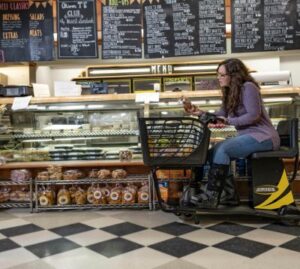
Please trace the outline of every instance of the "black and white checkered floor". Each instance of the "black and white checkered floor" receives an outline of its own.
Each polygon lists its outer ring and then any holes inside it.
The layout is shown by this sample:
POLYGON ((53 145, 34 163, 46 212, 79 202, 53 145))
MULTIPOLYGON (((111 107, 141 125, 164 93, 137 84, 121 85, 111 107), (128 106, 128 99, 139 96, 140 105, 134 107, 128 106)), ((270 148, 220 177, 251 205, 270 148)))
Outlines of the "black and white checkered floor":
POLYGON ((169 269, 240 268, 272 269, 281 268, 296 269, 300 268, 300 227, 280 225, 264 219, 216 218, 205 216, 201 219, 200 225, 184 222, 174 215, 158 211, 132 211, 126 210, 54 212, 31 214, 24 209, 0 210, 0 268, 21 269, 74 269, 89 268, 148 269, 152 268, 163 269, 169 269))

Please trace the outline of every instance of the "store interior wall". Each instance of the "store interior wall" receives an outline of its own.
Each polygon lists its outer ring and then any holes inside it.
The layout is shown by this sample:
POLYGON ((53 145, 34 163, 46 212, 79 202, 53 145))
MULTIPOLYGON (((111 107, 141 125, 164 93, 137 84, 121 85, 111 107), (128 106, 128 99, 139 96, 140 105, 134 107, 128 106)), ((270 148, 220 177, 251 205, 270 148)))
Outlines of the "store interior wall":
MULTIPOLYGON (((29 63, 19 63, 16 65, 12 65, 6 64, 0 67, 0 73, 8 76, 8 85, 28 85, 32 82, 48 84, 52 93, 53 90, 54 81, 71 81, 72 79, 80 76, 81 72, 85 70, 88 65, 107 65, 133 63, 147 63, 182 62, 218 60, 222 60, 226 58, 234 57, 242 59, 250 69, 259 72, 265 72, 285 70, 291 71, 293 86, 300 86, 300 78, 299 74, 300 66, 300 58, 299 51, 262 52, 256 53, 241 53, 237 54, 231 53, 231 41, 228 37, 227 42, 227 49, 228 53, 224 55, 217 55, 190 57, 182 57, 159 59, 110 60, 95 59, 73 60, 63 60, 59 59, 51 62, 37 62, 34 68, 35 72, 34 76, 32 76, 33 68, 29 63), (34 81, 32 81, 32 77, 36 77, 34 81)), ((99 54, 101 58, 101 47, 99 47, 99 54)))

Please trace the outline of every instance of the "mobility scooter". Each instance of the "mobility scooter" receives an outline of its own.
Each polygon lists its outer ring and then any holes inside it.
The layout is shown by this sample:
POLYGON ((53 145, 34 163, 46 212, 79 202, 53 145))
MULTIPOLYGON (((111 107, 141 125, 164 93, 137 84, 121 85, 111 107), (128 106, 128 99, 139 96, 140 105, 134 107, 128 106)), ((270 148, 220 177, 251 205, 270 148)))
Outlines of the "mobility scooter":
POLYGON ((184 189, 180 202, 174 205, 163 201, 161 196, 158 177, 156 172, 161 169, 190 169, 193 171, 206 164, 211 132, 208 127, 208 123, 217 120, 213 114, 206 113, 206 118, 182 117, 160 117, 140 118, 139 123, 141 142, 143 153, 143 158, 145 165, 151 166, 151 175, 159 206, 164 212, 172 212, 179 216, 189 218, 193 218, 198 225, 202 214, 239 215, 252 215, 272 218, 290 224, 300 224, 300 209, 297 207, 291 187, 292 183, 296 176, 299 162, 298 133, 298 119, 296 118, 285 120, 279 122, 277 128, 281 141, 280 149, 273 151, 253 153, 248 159, 251 164, 251 176, 249 179, 249 198, 246 204, 241 203, 236 206, 227 206, 219 205, 215 208, 199 208, 195 205, 189 204, 190 192, 198 178, 195 178, 195 172, 184 189), (284 164, 283 159, 292 159, 293 163, 293 170, 288 177, 284 164))

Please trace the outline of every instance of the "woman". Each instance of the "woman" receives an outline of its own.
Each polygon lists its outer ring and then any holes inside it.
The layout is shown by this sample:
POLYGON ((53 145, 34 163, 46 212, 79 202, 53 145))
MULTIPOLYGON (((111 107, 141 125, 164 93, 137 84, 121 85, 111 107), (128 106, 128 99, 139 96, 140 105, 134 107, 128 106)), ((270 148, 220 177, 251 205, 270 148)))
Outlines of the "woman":
MULTIPOLYGON (((237 158, 245 158, 255 152, 275 150, 279 148, 280 142, 279 135, 271 123, 270 119, 263 104, 258 84, 251 76, 245 65, 238 59, 228 59, 220 63, 217 69, 217 75, 222 91, 222 105, 219 111, 215 113, 219 118, 218 125, 234 125, 238 133, 236 137, 227 139, 215 145, 212 149, 211 167, 209 173, 206 191, 192 197, 191 201, 199 207, 206 208, 217 207, 227 174, 229 170, 230 160, 237 158)), ((188 101, 184 101, 184 107, 186 111, 191 114, 200 116, 205 113, 188 101)))

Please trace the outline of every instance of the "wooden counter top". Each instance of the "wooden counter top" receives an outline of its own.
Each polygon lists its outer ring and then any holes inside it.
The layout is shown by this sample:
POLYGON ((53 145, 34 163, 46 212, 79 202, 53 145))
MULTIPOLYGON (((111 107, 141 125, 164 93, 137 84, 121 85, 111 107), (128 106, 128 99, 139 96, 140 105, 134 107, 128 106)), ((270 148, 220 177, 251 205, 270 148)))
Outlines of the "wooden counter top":
MULTIPOLYGON (((94 102, 117 101, 135 101, 135 94, 103 94, 99 95, 85 95, 73 97, 32 97, 30 104, 56 103, 67 103, 90 102, 94 102)), ((187 97, 193 98, 197 98, 218 97, 222 95, 220 90, 205 90, 203 91, 197 91, 175 92, 164 92, 160 93, 160 99, 179 99, 183 94, 187 97)), ((300 87, 273 87, 271 88, 265 88, 261 89, 262 96, 266 96, 270 95, 272 96, 283 95, 288 95, 292 94, 299 95, 300 93, 300 87)), ((7 98, 3 97, 5 98, 0 98, 0 104, 12 104, 14 98, 7 98)))
POLYGON ((123 162, 115 160, 110 161, 106 160, 89 161, 79 160, 77 161, 55 161, 33 162, 15 162, 4 164, 5 165, 0 165, 0 170, 11 169, 16 169, 37 168, 45 168, 51 165, 53 165, 65 167, 74 167, 78 168, 91 167, 111 167, 132 166, 145 166, 142 160, 136 160, 123 162))

